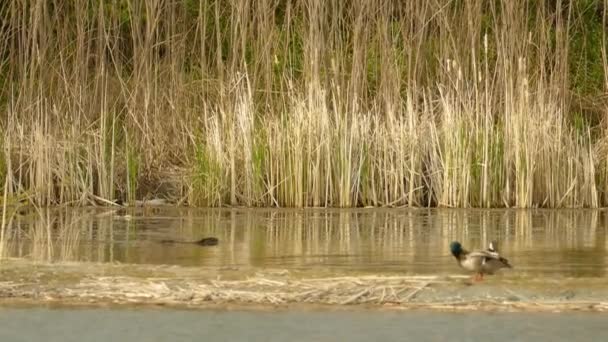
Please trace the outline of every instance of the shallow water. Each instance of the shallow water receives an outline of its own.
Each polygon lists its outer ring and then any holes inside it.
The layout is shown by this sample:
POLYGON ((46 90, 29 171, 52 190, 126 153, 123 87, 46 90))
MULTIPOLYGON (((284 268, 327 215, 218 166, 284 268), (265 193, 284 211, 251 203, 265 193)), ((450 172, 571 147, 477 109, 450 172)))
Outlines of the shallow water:
POLYGON ((247 268, 286 268, 306 271, 325 270, 362 273, 451 274, 461 272, 449 252, 449 243, 457 239, 470 249, 486 246, 490 240, 498 239, 501 252, 515 265, 515 270, 502 272, 506 276, 531 274, 552 277, 605 277, 608 261, 606 246, 607 210, 455 210, 373 209, 339 210, 200 209, 155 207, 124 209, 61 208, 40 212, 23 210, 15 216, 6 233, 6 251, 10 256, 31 258, 35 260, 113 262, 247 268), (162 244, 163 239, 192 241, 212 235, 220 239, 219 246, 203 247, 192 244, 162 244))
POLYGON ((332 311, 281 311, 277 312, 231 311, 131 310, 89 309, 26 309, 0 308, 0 340, 5 341, 166 341, 397 341, 468 341, 476 340, 497 341, 596 341, 604 339, 608 329, 606 325, 606 316, 602 314, 569 313, 563 314, 519 313, 447 313, 414 311, 398 312, 332 311))

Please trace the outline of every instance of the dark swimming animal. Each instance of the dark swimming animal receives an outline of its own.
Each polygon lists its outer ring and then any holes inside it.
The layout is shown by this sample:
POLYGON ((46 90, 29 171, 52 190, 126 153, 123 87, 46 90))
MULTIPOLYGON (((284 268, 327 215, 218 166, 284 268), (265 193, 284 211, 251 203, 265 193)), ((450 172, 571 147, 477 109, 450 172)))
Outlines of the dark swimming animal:
POLYGON ((214 246, 218 244, 219 243, 219 239, 215 237, 207 237, 196 241, 184 241, 169 239, 162 240, 159 242, 166 244, 193 244, 201 246, 214 246))
POLYGON ((463 248, 461 244, 457 241, 455 241, 450 244, 450 249, 452 254, 456 259, 459 265, 466 270, 475 272, 474 280, 483 280, 484 274, 493 274, 501 268, 512 268, 508 260, 500 256, 497 249, 497 245, 496 241, 490 242, 488 250, 469 252, 463 248))

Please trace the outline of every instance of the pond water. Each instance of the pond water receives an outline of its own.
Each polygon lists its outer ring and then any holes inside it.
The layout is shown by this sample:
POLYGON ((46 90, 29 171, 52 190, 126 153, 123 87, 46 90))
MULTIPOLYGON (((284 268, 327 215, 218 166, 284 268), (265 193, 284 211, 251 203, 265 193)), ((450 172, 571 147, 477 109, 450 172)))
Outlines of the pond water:
POLYGON ((608 265, 607 242, 607 210, 472 210, 380 209, 337 210, 237 209, 202 209, 150 207, 125 209, 101 208, 59 208, 42 211, 22 210, 13 217, 4 234, 4 255, 49 261, 74 261, 160 264, 237 268, 286 268, 305 271, 326 270, 361 273, 440 274, 461 272, 449 252, 449 242, 459 239, 467 249, 485 247, 490 240, 498 240, 501 251, 516 268, 502 273, 554 277, 605 277, 608 265), (185 243, 161 243, 162 240, 193 241, 210 236, 218 237, 218 246, 206 247, 185 243))
POLYGON ((551 314, 531 313, 449 313, 414 311, 403 312, 329 311, 288 311, 270 312, 248 311, 224 311, 136 310, 82 309, 52 309, 38 308, 32 309, 0 308, 0 340, 5 341, 155 341, 375 341, 470 341, 474 340, 503 341, 597 341, 604 340, 608 329, 605 315, 582 313, 551 314))

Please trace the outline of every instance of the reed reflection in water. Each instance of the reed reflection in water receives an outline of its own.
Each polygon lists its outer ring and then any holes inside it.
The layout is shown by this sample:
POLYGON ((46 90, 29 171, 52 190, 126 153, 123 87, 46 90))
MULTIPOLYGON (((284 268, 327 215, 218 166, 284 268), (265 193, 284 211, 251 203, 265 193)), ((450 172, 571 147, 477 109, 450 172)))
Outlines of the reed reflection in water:
POLYGON ((457 239, 470 249, 485 247, 491 239, 498 239, 503 254, 516 266, 504 276, 530 275, 603 277, 606 272, 606 210, 462 210, 440 209, 362 209, 350 210, 222 209, 156 208, 105 209, 89 208, 58 208, 38 211, 32 210, 14 215, 7 226, 2 243, 4 256, 26 258, 43 261, 70 261, 172 264, 192 266, 251 267, 287 268, 297 270, 329 270, 366 273, 451 274, 460 272, 449 252, 449 243, 457 239), (162 244, 161 240, 193 241, 208 236, 219 237, 220 245, 213 247, 203 247, 186 243, 162 244))

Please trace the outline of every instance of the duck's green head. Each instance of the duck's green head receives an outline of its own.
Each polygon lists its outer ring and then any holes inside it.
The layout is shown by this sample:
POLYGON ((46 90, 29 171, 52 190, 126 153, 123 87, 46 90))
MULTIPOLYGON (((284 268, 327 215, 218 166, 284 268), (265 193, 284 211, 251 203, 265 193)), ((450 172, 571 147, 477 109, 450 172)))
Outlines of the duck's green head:
POLYGON ((462 252, 462 248, 461 244, 457 241, 455 241, 450 244, 450 248, 452 255, 458 258, 462 252))

